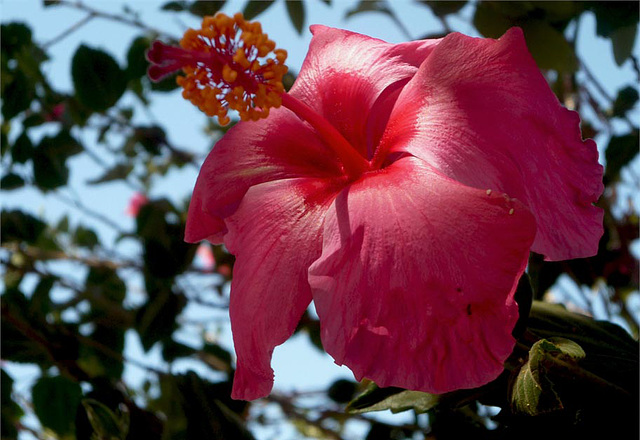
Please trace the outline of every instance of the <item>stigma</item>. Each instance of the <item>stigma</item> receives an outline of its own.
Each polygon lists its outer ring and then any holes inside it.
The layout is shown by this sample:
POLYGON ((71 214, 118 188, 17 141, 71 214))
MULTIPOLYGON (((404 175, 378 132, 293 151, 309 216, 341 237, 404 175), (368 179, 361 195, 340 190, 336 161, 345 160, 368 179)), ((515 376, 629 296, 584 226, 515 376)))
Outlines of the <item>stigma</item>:
POLYGON ((281 107, 284 90, 282 80, 287 71, 287 67, 284 63, 287 56, 286 51, 275 47, 275 43, 264 34, 259 22, 247 22, 240 12, 231 17, 218 12, 214 17, 204 17, 200 30, 188 29, 180 42, 180 47, 175 47, 156 41, 146 54, 151 64, 147 73, 151 80, 158 81, 181 68, 184 74, 177 77, 177 82, 183 89, 182 95, 210 117, 217 117, 220 125, 227 125, 230 121, 228 109, 236 110, 243 121, 260 119, 268 117, 269 109, 281 107))

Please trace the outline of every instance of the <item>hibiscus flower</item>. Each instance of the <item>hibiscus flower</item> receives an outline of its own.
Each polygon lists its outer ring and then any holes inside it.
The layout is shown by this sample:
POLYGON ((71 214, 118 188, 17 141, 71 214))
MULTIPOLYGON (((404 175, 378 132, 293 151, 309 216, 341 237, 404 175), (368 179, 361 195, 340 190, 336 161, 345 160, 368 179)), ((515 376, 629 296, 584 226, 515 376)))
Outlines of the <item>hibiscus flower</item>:
POLYGON ((308 55, 290 92, 284 93, 277 79, 284 75, 282 50, 275 60, 258 63, 257 58, 276 46, 238 16, 204 20, 203 29, 184 37, 181 50, 156 43, 149 53, 153 80, 181 67, 187 72, 185 95, 204 110, 227 123, 226 109, 238 109, 243 119, 263 119, 238 123, 218 142, 205 161, 198 178, 189 209, 185 240, 223 243, 236 257, 231 291, 230 314, 237 360, 232 397, 249 400, 267 395, 273 387, 272 351, 291 336, 313 299, 320 321, 323 346, 339 365, 348 365, 358 380, 367 377, 383 387, 392 386, 435 393, 480 386, 498 377, 516 342, 511 334, 519 314, 513 297, 531 250, 545 255, 548 261, 593 256, 602 232, 602 211, 593 206, 604 188, 595 142, 581 139, 578 114, 561 107, 529 53, 521 29, 513 28, 498 40, 471 38, 454 32, 442 39, 394 44, 343 30, 314 25, 308 55))

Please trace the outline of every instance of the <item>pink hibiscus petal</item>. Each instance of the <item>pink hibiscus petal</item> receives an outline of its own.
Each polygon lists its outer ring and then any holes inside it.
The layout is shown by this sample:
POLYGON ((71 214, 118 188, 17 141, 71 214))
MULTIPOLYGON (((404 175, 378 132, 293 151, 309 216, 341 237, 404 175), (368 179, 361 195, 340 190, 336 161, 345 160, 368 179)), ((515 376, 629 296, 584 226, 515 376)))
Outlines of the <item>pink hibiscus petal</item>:
POLYGON ((603 234, 602 210, 593 206, 603 191, 602 172, 595 143, 581 138, 578 114, 561 107, 527 50, 521 29, 513 28, 498 40, 469 38, 460 34, 452 34, 443 39, 402 92, 393 111, 379 151, 407 152, 423 159, 453 179, 476 188, 498 190, 517 198, 529 207, 537 220, 537 233, 532 249, 552 260, 557 260, 593 256, 597 251, 598 239, 603 234))
POLYGON ((190 204, 185 236, 188 243, 207 239, 213 243, 220 243, 227 230, 223 219, 234 212, 246 192, 251 186, 265 182, 298 177, 322 177, 337 176, 342 173, 338 161, 328 148, 320 141, 314 130, 288 109, 280 108, 271 111, 269 119, 237 124, 217 143, 206 159, 199 174, 190 204))
POLYGON ((462 185, 443 176, 419 159, 407 157, 354 183, 338 195, 326 214, 322 255, 309 269, 309 279, 320 320, 323 345, 338 363, 350 367, 358 380, 365 376, 383 387, 392 386, 437 393, 483 385, 498 376, 515 343, 511 333, 517 319, 517 306, 513 298, 519 277, 525 270, 530 246, 535 235, 535 220, 523 203, 496 192, 489 193, 462 185))
MULTIPOLYGON (((307 55, 297 79, 290 93, 297 98, 306 103, 323 116, 365 157, 369 157, 375 145, 367 145, 367 125, 371 110, 379 96, 385 89, 395 83, 412 77, 440 40, 426 40, 397 44, 392 44, 364 35, 314 24, 311 28, 313 36, 307 55)), ((393 105, 393 101, 389 102, 378 102, 393 105)))
POLYGON ((235 213, 226 220, 229 231, 225 238, 225 244, 236 257, 231 292, 230 313, 237 363, 232 394, 232 398, 250 400, 265 396, 270 392, 273 385, 273 373, 269 363, 274 347, 286 341, 294 331, 301 316, 311 301, 311 293, 307 278, 307 268, 321 254, 321 231, 324 214, 329 204, 339 189, 332 179, 299 179, 282 180, 260 184, 249 189, 235 213))

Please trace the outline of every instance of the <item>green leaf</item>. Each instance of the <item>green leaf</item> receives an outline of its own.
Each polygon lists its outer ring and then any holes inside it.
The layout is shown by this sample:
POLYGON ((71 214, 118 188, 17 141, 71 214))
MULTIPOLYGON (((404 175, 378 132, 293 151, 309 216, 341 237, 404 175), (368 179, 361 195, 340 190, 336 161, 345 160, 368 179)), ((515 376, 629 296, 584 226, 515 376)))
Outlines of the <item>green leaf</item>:
POLYGON ((81 402, 86 412, 89 421, 93 430, 92 438, 96 438, 102 440, 126 440, 129 429, 129 415, 128 411, 120 412, 116 414, 110 410, 107 406, 94 399, 83 399, 81 402))
POLYGON ((571 73, 577 71, 578 63, 573 49, 562 33, 553 27, 548 23, 538 20, 532 20, 522 24, 528 48, 540 69, 552 69, 560 72, 571 73))
POLYGON ((433 11, 436 16, 445 16, 451 14, 456 13, 466 5, 468 1, 441 1, 427 0, 423 0, 419 2, 426 5, 433 11))
POLYGON ((31 215, 18 210, 2 210, 0 214, 0 228, 2 232, 2 243, 19 242, 25 242, 29 244, 35 243, 45 230, 47 226, 44 222, 31 215))
POLYGON ((54 137, 45 136, 34 151, 33 160, 34 179, 37 186, 44 190, 53 189, 66 184, 69 176, 69 172, 66 162, 68 158, 84 150, 82 147, 66 130, 62 130, 54 137))
POLYGON ((355 15, 365 12, 380 12, 393 17, 393 14, 384 1, 376 0, 360 0, 356 6, 345 13, 345 18, 349 18, 355 15))
POLYGON ((423 392, 406 390, 394 387, 384 388, 379 388, 376 384, 371 384, 363 393, 359 395, 346 407, 346 411, 351 414, 358 414, 375 411, 389 410, 393 413, 397 413, 409 410, 413 410, 417 413, 424 413, 435 407, 439 402, 440 396, 423 392))
POLYGON ((1 388, 0 386, 2 408, 1 406, 1 417, 0 430, 2 433, 2 438, 10 439, 17 438, 16 422, 17 424, 23 415, 23 412, 19 405, 13 400, 12 396, 14 380, 2 368, 1 373, 1 388))
POLYGON ((605 2, 584 2, 585 8, 594 12, 597 24, 596 29, 597 35, 604 37, 609 37, 617 30, 624 27, 635 25, 638 23, 638 7, 637 2, 629 1, 609 1, 605 2))
POLYGON ((522 413, 534 416, 563 409, 564 405, 561 396, 556 389, 555 382, 561 380, 551 374, 554 370, 565 369, 569 366, 577 365, 586 355, 581 346, 572 341, 564 338, 556 337, 557 338, 542 339, 533 344, 529 352, 529 359, 521 368, 515 380, 511 394, 511 405, 513 410, 518 413, 522 413))
POLYGON ((151 40, 145 36, 139 36, 133 40, 127 52, 127 67, 125 71, 128 80, 140 78, 145 76, 149 65, 148 61, 146 59, 146 52, 150 46, 151 40))
POLYGON ((606 176, 609 181, 617 181, 620 175, 620 171, 634 159, 638 153, 638 146, 639 138, 638 131, 636 130, 632 133, 621 136, 612 136, 605 151, 606 167, 606 176))
POLYGON ((54 377, 41 377, 34 386, 32 390, 32 400, 35 413, 43 426, 52 430, 61 437, 74 432, 76 409, 80 402, 82 395, 80 384, 62 376, 56 376, 54 377))
POLYGON ((78 226, 75 231, 72 238, 73 241, 76 245, 90 249, 94 249, 99 244, 99 240, 97 234, 91 229, 82 226, 78 226))
POLYGON ((160 10, 179 12, 187 10, 188 6, 188 2, 184 1, 169 1, 161 6, 160 10))
POLYGON ((29 108, 33 99, 35 99, 35 85, 32 80, 19 69, 14 72, 8 74, 9 78, 7 85, 3 88, 2 105, 2 115, 7 120, 11 119, 29 108))
POLYGON ((104 171, 102 175, 94 179, 87 181, 87 183, 93 185, 107 182, 111 182, 117 180, 125 180, 128 176, 134 169, 134 165, 130 163, 120 163, 109 169, 104 171))
POLYGON ((150 289, 148 285, 147 292, 151 298, 144 306, 140 308, 136 316, 136 327, 144 349, 149 350, 157 342, 170 338, 173 332, 177 327, 176 319, 186 304, 186 299, 182 293, 175 293, 167 287, 161 290, 150 289))
POLYGON ((274 4, 274 0, 265 0, 267 1, 259 0, 250 0, 246 5, 243 11, 243 15, 246 20, 251 20, 258 16, 274 4))
POLYGON ((613 105, 612 108, 612 112, 613 116, 622 117, 635 106, 639 98, 639 94, 637 90, 632 86, 627 86, 620 90, 619 90, 613 105))
POLYGON ((23 187, 25 183, 23 178, 17 174, 13 173, 6 173, 0 180, 0 189, 5 191, 17 189, 23 187))
POLYGON ((358 386, 357 383, 350 380, 342 379, 338 379, 330 385, 327 391, 328 397, 335 402, 340 403, 347 403, 352 400, 358 386))
POLYGON ((7 23, 0 26, 0 43, 3 56, 10 58, 12 58, 24 48, 30 46, 32 43, 32 31, 26 24, 18 22, 7 23))
MULTIPOLYGON (((85 283, 86 289, 93 298, 99 297, 101 301, 105 300, 116 305, 121 305, 126 295, 126 285, 114 269, 103 267, 92 267, 87 275, 85 283)), ((108 315, 110 309, 106 309, 101 313, 108 315)), ((96 308, 96 303, 93 307, 96 308)))
POLYGON ((127 79, 125 74, 112 56, 101 50, 81 45, 74 54, 72 61, 72 77, 76 95, 79 102, 89 109, 99 112, 107 110, 117 102, 125 91, 127 79))
POLYGON ((637 33, 637 25, 630 25, 632 26, 627 26, 616 29, 611 35, 611 39, 615 61, 618 66, 620 66, 632 55, 637 33))
POLYGON ((290 20, 294 26, 298 34, 302 34, 304 28, 305 18, 305 14, 304 3, 299 0, 286 0, 286 6, 287 10, 290 20))
POLYGON ((188 11, 193 14, 200 17, 211 16, 215 15, 224 5, 226 1, 224 0, 208 0, 204 1, 200 0, 197 0, 188 7, 188 11))

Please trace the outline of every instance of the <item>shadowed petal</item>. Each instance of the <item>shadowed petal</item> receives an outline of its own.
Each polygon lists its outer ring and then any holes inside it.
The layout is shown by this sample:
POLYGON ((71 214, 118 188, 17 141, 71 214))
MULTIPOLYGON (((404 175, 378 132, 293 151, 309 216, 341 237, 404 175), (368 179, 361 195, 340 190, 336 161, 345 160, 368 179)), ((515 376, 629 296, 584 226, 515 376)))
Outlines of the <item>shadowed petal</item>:
POLYGON ((311 293, 307 278, 307 268, 321 254, 321 229, 325 211, 338 190, 335 180, 325 179, 304 179, 300 178, 275 181, 256 185, 248 190, 236 212, 226 220, 229 231, 224 241, 230 252, 236 256, 231 292, 230 313, 237 363, 232 395, 236 399, 251 400, 265 396, 270 393, 273 383, 273 374, 270 364, 273 349, 291 336, 301 316, 311 301, 311 293))
MULTIPOLYGON (((393 84, 413 76, 422 62, 426 59, 440 40, 427 40, 396 44, 392 44, 363 35, 343 30, 314 25, 311 29, 313 36, 309 50, 295 84, 291 90, 292 95, 308 104, 335 126, 351 144, 365 157, 369 157, 375 145, 367 145, 367 122, 374 104, 383 91, 393 84)), ((393 101, 381 100, 377 105, 393 105, 393 101)))
POLYGON ((521 30, 514 27, 498 40, 469 38, 460 34, 452 34, 443 39, 402 92, 391 115, 380 151, 407 152, 423 159, 453 179, 476 188, 498 190, 517 198, 529 207, 537 222, 537 234, 532 249, 552 260, 568 259, 595 255, 602 231, 602 210, 593 206, 603 191, 602 174, 595 142, 581 139, 578 114, 562 107, 550 89, 527 50, 521 30))
POLYGON ((322 255, 309 269, 309 279, 321 324, 321 334, 325 349, 337 362, 351 368, 357 379, 367 377, 383 387, 392 386, 437 393, 483 385, 498 376, 515 343, 511 333, 517 319, 517 306, 513 298, 517 283, 526 266, 529 249, 535 233, 535 222, 528 209, 518 201, 494 192, 490 193, 467 187, 442 176, 419 159, 407 156, 377 173, 366 176, 340 193, 326 214, 322 255))
POLYGON ((287 109, 281 108, 272 111, 268 120, 261 120, 254 122, 240 122, 218 141, 205 161, 199 174, 190 204, 186 230, 186 241, 195 242, 205 239, 219 244, 227 230, 222 219, 234 212, 249 187, 260 183, 298 177, 317 177, 338 176, 341 172, 338 160, 334 157, 329 149, 321 143, 312 128, 287 109))

